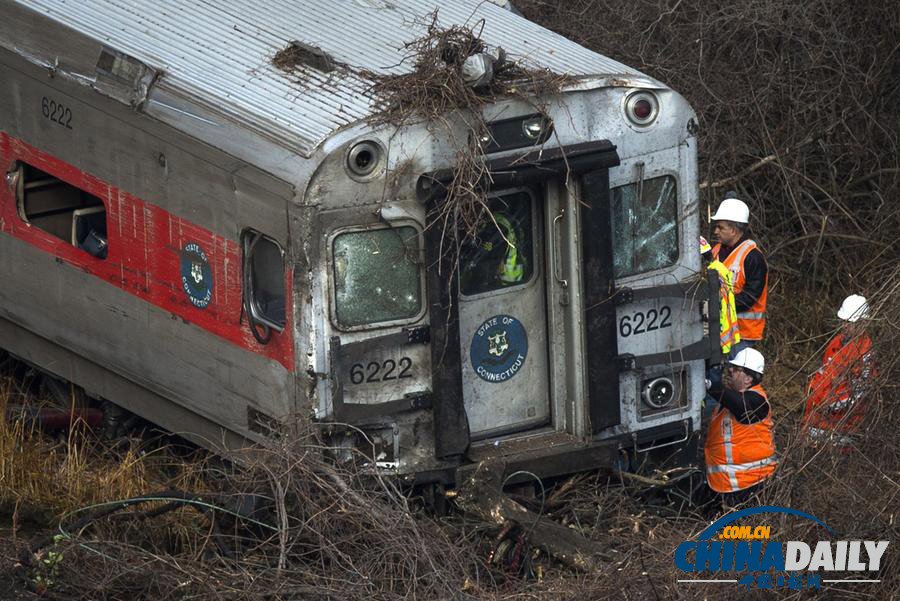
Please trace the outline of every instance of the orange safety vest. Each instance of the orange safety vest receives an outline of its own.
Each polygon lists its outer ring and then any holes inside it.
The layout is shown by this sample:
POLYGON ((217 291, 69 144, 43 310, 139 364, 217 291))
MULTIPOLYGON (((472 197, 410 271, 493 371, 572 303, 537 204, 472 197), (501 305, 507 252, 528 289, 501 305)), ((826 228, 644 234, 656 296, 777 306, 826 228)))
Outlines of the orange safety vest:
MULTIPOLYGON (((706 471, 708 484, 715 492, 726 493, 739 491, 757 484, 773 474, 777 462, 775 452, 771 406, 765 420, 752 424, 744 424, 738 421, 727 408, 719 404, 712 416, 705 446, 706 471)), ((760 394, 768 401, 767 395, 760 384, 749 389, 760 394)))
POLYGON ((809 386, 804 422, 814 434, 826 431, 836 431, 842 433, 852 433, 857 429, 863 418, 863 412, 859 405, 860 389, 875 376, 875 370, 872 364, 871 353, 872 342, 870 337, 864 334, 845 343, 840 333, 830 341, 823 358, 823 366, 812 377, 809 386))
MULTIPOLYGON (((761 340, 765 326, 766 315, 765 317, 768 282, 768 273, 761 295, 750 309, 737 314, 739 330, 743 340, 761 340)), ((758 247, 754 241, 748 239, 738 244, 722 262, 733 273, 734 295, 738 294, 743 290, 746 279, 744 263, 749 252, 758 247)), ((718 260, 721 247, 721 243, 717 243, 712 251, 714 259, 718 260)))

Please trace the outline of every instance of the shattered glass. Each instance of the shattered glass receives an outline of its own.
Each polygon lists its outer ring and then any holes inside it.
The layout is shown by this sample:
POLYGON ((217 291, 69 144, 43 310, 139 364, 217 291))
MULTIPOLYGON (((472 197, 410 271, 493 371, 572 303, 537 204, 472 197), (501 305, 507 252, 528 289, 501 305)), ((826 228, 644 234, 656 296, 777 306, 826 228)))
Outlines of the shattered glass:
POLYGON ((645 179, 642 184, 636 182, 611 189, 613 259, 615 277, 619 278, 672 265, 678 260, 678 249, 676 181, 671 175, 645 179))
POLYGON ((346 327, 412 318, 419 314, 422 305, 420 275, 418 232, 412 227, 351 232, 337 236, 333 243, 334 273, 337 321, 346 327))

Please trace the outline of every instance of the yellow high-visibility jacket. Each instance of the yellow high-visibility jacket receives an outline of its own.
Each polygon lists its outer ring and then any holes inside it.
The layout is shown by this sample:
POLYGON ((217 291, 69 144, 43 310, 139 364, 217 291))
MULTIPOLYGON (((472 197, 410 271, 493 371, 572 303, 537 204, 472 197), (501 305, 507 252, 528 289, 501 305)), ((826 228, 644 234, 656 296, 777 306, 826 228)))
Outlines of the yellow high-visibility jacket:
POLYGON ((721 305, 720 310, 720 342, 723 354, 728 355, 733 345, 741 340, 737 318, 737 314, 734 296, 733 274, 720 260, 714 260, 708 265, 708 269, 716 271, 719 275, 721 281, 720 292, 721 305))

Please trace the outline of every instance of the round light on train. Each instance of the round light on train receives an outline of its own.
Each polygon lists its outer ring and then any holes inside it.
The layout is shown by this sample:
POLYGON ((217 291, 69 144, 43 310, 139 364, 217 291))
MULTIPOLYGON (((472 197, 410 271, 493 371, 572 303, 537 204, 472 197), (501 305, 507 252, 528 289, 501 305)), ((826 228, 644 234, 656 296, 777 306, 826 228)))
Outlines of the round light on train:
POLYGON ((659 105, 658 100, 653 93, 645 91, 631 93, 626 99, 625 106, 626 117, 634 124, 640 126, 647 126, 654 122, 658 115, 659 111, 659 105))
POLYGON ((634 114, 638 119, 645 120, 652 116, 653 106, 648 99, 640 98, 634 104, 634 114))
POLYGON ((364 177, 373 173, 378 166, 381 160, 382 151, 381 146, 374 142, 370 141, 363 141, 352 146, 349 151, 347 157, 347 167, 351 174, 358 177, 364 177))
POLYGON ((664 377, 660 377, 649 381, 643 386, 642 396, 645 403, 655 409, 663 409, 675 400, 676 393, 674 383, 670 378, 664 377))
POLYGON ((547 131, 548 125, 548 121, 543 117, 536 117, 527 119, 522 122, 522 127, 524 135, 531 140, 538 140, 543 137, 547 131))

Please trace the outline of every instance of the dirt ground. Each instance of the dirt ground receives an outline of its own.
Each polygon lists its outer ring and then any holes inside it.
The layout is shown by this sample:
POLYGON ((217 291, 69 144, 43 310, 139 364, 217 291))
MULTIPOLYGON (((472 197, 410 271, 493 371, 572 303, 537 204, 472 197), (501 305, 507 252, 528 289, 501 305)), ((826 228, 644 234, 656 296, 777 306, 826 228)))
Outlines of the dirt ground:
MULTIPOLYGON (((0 601, 17 601, 37 599, 42 597, 26 589, 20 578, 16 577, 13 570, 18 561, 18 555, 22 548, 23 541, 21 533, 14 533, 19 536, 14 536, 10 515, 0 516, 0 601)), ((39 536, 40 532, 32 529, 26 536, 39 536)))

